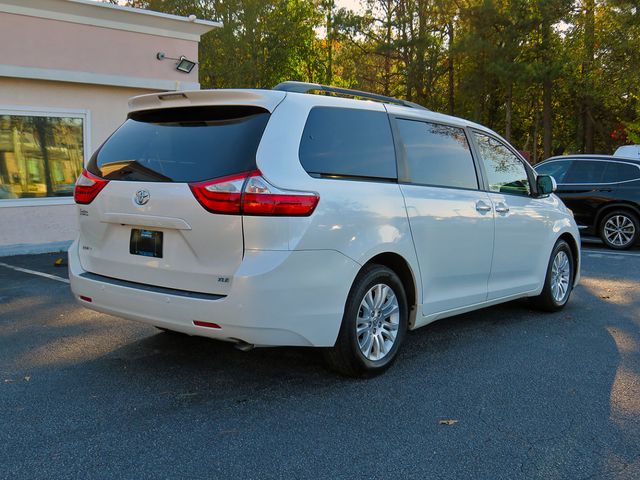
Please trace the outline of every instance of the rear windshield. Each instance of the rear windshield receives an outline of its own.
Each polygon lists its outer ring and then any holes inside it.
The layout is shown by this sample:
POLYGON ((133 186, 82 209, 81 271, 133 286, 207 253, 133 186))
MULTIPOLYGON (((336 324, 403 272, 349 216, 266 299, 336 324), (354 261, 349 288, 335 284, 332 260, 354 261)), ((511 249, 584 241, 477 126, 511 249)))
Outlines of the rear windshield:
POLYGON ((257 107, 237 106, 216 106, 167 109, 133 113, 125 123, 113 134, 91 158, 87 169, 92 173, 110 180, 157 182, 196 182, 256 169, 256 151, 270 115, 268 111, 257 107))

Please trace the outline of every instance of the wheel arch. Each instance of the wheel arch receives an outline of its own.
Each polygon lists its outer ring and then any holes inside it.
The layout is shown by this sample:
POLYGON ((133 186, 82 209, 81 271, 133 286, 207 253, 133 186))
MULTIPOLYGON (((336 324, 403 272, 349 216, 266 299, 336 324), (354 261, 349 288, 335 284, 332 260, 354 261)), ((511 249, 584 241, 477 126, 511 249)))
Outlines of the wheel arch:
POLYGON ((409 328, 413 328, 415 321, 415 317, 418 310, 418 293, 417 288, 418 282, 415 274, 409 263, 405 258, 398 254, 393 252, 384 252, 376 255, 371 258, 364 264, 362 268, 368 265, 373 264, 382 265, 394 271, 399 277, 403 285, 407 298, 407 302, 409 306, 409 328))
POLYGON ((564 232, 559 236, 559 240, 564 240, 570 247, 573 258, 573 278, 574 284, 578 273, 578 269, 580 265, 580 250, 578 241, 572 234, 568 232, 564 232))

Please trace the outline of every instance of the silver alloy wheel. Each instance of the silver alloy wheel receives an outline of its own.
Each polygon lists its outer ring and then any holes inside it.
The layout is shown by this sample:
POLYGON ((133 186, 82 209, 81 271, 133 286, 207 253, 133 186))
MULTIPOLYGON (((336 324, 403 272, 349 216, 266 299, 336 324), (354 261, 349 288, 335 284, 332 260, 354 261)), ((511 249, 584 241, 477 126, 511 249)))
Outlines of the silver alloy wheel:
POLYGON ((560 250, 556 255, 553 261, 551 276, 551 290, 554 300, 559 303, 563 302, 568 294, 569 290, 570 278, 571 270, 570 261, 565 251, 560 250))
POLYGON ((624 215, 619 214, 611 217, 607 220, 604 226, 604 233, 607 240, 610 244, 620 247, 623 247, 629 244, 635 236, 635 227, 632 220, 628 217, 624 215))
POLYGON ((376 284, 367 291, 359 307, 356 325, 356 333, 359 347, 361 352, 368 360, 375 361, 382 360, 390 351, 396 342, 400 319, 400 314, 398 301, 394 291, 386 284, 376 284))

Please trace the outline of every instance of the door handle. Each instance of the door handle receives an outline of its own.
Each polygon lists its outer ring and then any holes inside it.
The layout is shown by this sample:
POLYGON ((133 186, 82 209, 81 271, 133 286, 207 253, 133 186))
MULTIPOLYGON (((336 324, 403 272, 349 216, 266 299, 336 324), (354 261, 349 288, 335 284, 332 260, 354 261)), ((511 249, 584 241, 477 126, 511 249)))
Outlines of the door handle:
POLYGON ((485 213, 491 211, 491 206, 487 204, 484 201, 480 200, 476 202, 476 206, 475 207, 478 212, 485 213))
POLYGON ((502 202, 501 202, 496 205, 495 210, 498 213, 508 213, 509 211, 509 207, 505 204, 502 202))

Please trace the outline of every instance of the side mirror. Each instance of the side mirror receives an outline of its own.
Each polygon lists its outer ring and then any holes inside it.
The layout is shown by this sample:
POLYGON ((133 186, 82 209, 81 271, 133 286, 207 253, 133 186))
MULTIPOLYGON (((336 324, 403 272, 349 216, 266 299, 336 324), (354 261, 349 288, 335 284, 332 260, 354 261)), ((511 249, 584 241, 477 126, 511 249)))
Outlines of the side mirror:
POLYGON ((537 192, 539 196, 545 196, 555 192, 557 188, 557 184, 555 180, 552 176, 546 175, 540 175, 536 177, 536 182, 537 192))

